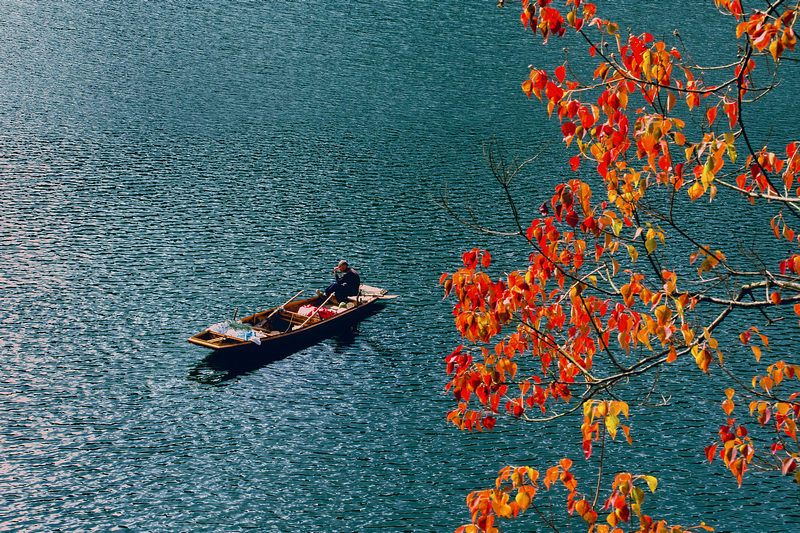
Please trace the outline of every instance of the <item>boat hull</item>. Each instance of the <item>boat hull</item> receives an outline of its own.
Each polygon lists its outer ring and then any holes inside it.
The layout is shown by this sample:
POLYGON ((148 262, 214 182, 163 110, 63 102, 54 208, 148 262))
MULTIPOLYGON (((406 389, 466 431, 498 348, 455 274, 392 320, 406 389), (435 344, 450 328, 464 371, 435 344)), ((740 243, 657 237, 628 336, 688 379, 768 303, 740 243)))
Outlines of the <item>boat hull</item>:
POLYGON ((277 308, 269 309, 241 319, 241 323, 249 325, 268 336, 260 338, 260 344, 251 341, 227 336, 209 329, 187 339, 190 343, 213 350, 212 356, 216 359, 246 355, 270 359, 275 359, 312 345, 337 334, 348 332, 360 321, 378 311, 386 301, 385 293, 356 298, 350 307, 324 319, 314 316, 308 317, 297 313, 304 306, 322 306, 325 298, 321 296, 294 302, 277 308))

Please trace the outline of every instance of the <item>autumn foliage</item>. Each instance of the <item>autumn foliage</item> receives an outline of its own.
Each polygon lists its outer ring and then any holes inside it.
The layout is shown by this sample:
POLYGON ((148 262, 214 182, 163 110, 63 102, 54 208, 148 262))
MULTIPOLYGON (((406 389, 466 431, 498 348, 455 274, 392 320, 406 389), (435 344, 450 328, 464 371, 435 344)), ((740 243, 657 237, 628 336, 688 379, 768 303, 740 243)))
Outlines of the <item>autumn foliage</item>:
MULTIPOLYGON (((527 97, 544 105, 569 153, 564 166, 565 179, 538 209, 541 216, 529 223, 509 193, 517 228, 507 233, 526 240, 531 250, 525 268, 492 278, 490 252, 476 249, 463 253, 463 267, 440 278, 446 295, 454 296, 455 325, 466 341, 447 357, 448 390, 457 401, 447 420, 465 431, 491 431, 501 416, 537 423, 573 416, 580 421, 583 454, 587 460, 621 435, 630 446, 636 443, 626 421, 632 414, 624 395, 627 381, 688 360, 701 379, 712 372, 731 382, 720 402, 719 434, 698 436, 709 462, 721 463, 740 484, 749 468, 773 469, 800 482, 800 449, 797 442, 800 366, 781 360, 761 360, 771 352, 767 330, 780 316, 800 316, 800 155, 797 141, 778 148, 756 146, 744 114, 753 101, 779 94, 776 73, 796 45, 795 28, 800 6, 781 0, 746 7, 740 0, 704 0, 731 21, 730 38, 741 50, 729 63, 712 70, 698 65, 674 43, 661 42, 648 33, 623 35, 616 23, 603 19, 594 4, 582 1, 522 0, 521 24, 535 40, 570 39, 583 67, 591 64, 592 82, 579 81, 566 62, 551 71, 532 67, 521 88, 527 97), (728 210, 756 206, 765 233, 787 252, 781 258, 762 257, 700 228, 684 214, 711 218, 721 202, 728 210), (758 372, 743 377, 730 361, 746 361, 758 372), (722 327, 734 317, 739 328, 722 327)), ((458 532, 498 532, 501 519, 513 519, 531 508, 541 521, 550 522, 535 504, 542 491, 565 490, 565 513, 582 518, 589 532, 641 531, 677 532, 710 526, 679 527, 643 513, 644 487, 655 490, 656 479, 646 473, 597 473, 596 485, 581 491, 567 458, 542 474, 529 466, 503 467, 493 488, 471 493, 466 500, 473 520, 458 532)), ((504 189, 522 166, 493 166, 504 189)))

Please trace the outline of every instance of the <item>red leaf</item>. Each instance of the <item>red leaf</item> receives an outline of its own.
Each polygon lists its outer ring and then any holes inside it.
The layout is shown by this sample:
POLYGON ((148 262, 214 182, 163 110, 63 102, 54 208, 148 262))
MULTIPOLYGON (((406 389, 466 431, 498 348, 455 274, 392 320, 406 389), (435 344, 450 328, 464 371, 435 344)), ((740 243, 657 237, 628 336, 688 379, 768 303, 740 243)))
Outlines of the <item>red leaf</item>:
POLYGON ((619 509, 619 516, 623 521, 627 523, 630 517, 630 508, 626 505, 619 509))
POLYGON ((499 404, 500 396, 497 394, 493 394, 490 398, 490 407, 492 411, 497 412, 499 404))
POLYGON ((576 155, 569 160, 570 165, 573 171, 577 171, 578 168, 580 164, 580 156, 576 155))
POLYGON ((584 440, 583 443, 583 448, 586 459, 590 459, 592 452, 592 441, 590 440, 584 440))
POLYGON ((486 405, 488 398, 488 388, 484 385, 480 385, 475 391, 476 395, 478 396, 480 400, 483 405, 486 405))
POLYGON ((574 135, 576 130, 576 125, 572 122, 565 122, 562 126, 562 133, 565 141, 570 137, 574 135))
POLYGON ((782 468, 781 470, 783 475, 794 471, 797 467, 797 461, 793 458, 788 458, 783 461, 782 468))
POLYGON ((555 74, 558 80, 563 83, 565 78, 565 69, 564 65, 562 65, 555 69, 555 74))
POLYGON ((594 116, 589 109, 585 107, 581 107, 578 112, 582 127, 586 130, 588 130, 593 126, 596 121, 594 116))
POLYGON ((707 458, 709 462, 710 464, 713 460, 714 455, 717 449, 717 446, 709 446, 705 448, 706 459, 707 458))
POLYGON ((578 224, 579 220, 579 216, 575 212, 574 210, 570 210, 563 219, 572 227, 574 227, 578 224))

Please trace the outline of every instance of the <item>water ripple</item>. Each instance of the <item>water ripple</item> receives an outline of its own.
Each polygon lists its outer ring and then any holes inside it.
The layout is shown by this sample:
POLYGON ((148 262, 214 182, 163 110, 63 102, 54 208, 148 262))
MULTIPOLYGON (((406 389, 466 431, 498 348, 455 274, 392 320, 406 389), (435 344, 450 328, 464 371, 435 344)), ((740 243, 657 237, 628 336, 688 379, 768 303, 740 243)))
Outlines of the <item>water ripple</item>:
MULTIPOLYGON (((514 262, 514 251, 498 241, 468 233, 429 201, 441 189, 472 190, 474 201, 492 210, 496 197, 483 191, 486 173, 480 144, 494 134, 526 156, 542 147, 533 125, 542 119, 517 92, 530 58, 515 27, 499 11, 468 5, 433 13, 424 3, 277 2, 22 2, 0 6, 4 98, 0 118, 0 407, 3 488, 0 492, 0 529, 7 531, 448 531, 469 519, 463 500, 469 491, 489 485, 496 470, 509 461, 539 465, 581 449, 578 432, 558 426, 537 430, 504 424, 492 435, 461 435, 446 425, 443 358, 456 343, 448 302, 441 302, 437 284, 441 271, 454 268, 461 252, 476 245, 498 249, 498 261, 514 262), (236 366, 212 360, 184 339, 212 322, 274 306, 299 290, 327 285, 331 266, 344 256, 360 270, 364 281, 403 295, 357 328, 296 353, 236 366)), ((697 461, 697 444, 683 438, 685 428, 707 427, 712 407, 675 402, 651 420, 644 411, 632 426, 644 445, 626 456, 626 465, 657 474, 671 499, 654 497, 656 509, 688 524, 703 519, 729 531, 756 520, 766 531, 793 531, 799 514, 774 515, 767 507, 732 507, 726 500, 730 477, 697 461), (661 446, 663 463, 651 462, 647 446, 661 446)), ((534 213, 549 185, 562 179, 557 150, 520 188, 534 213)), ((776 505, 797 508, 772 476, 752 476, 746 483, 768 492, 776 505)), ((504 211, 496 209, 490 221, 508 224, 504 211)), ((671 389, 684 386, 677 375, 671 389)))

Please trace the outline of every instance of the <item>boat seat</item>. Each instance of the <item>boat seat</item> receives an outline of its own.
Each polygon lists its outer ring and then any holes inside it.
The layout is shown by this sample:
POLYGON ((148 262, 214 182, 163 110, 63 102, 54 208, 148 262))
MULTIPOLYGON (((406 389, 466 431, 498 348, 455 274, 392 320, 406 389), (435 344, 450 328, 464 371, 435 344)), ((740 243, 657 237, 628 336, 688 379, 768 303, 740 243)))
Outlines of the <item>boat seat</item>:
POLYGON ((309 320, 308 316, 297 314, 299 313, 283 310, 280 313, 282 318, 283 318, 292 324, 303 325, 307 320, 309 324, 317 322, 321 319, 317 316, 315 316, 309 320))

